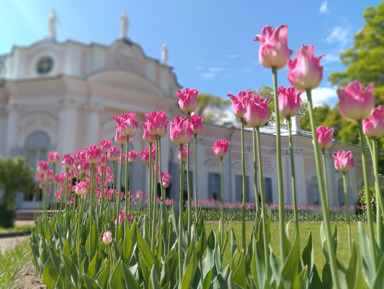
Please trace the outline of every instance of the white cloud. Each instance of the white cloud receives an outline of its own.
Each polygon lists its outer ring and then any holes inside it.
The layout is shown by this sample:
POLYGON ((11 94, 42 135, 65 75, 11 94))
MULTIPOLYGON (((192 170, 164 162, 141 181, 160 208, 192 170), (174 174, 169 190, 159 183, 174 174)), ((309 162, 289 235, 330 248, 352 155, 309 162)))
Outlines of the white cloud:
POLYGON ((329 43, 334 43, 338 42, 342 44, 346 44, 348 40, 349 36, 349 29, 345 27, 337 26, 333 28, 331 33, 330 34, 326 39, 326 42, 329 43))
POLYGON ((216 67, 212 67, 208 69, 209 70, 201 74, 202 77, 206 79, 211 79, 217 76, 219 72, 223 71, 224 69, 222 68, 216 67))
POLYGON ((322 3, 319 9, 319 13, 324 14, 322 13, 327 13, 328 11, 328 6, 327 8, 328 1, 326 0, 323 2, 322 3))
POLYGON ((325 55, 322 60, 322 63, 323 65, 328 64, 333 62, 337 62, 340 61, 339 56, 335 54, 329 53, 330 54, 325 54, 325 55))
POLYGON ((223 57, 230 58, 236 58, 240 56, 236 54, 230 54, 228 55, 223 55, 223 57))
MULTIPOLYGON (((331 107, 337 98, 336 87, 318 87, 320 88, 313 89, 312 92, 312 97, 314 107, 323 105, 325 103, 331 105, 331 107)), ((303 92, 302 97, 306 98, 306 94, 304 93, 303 92)))

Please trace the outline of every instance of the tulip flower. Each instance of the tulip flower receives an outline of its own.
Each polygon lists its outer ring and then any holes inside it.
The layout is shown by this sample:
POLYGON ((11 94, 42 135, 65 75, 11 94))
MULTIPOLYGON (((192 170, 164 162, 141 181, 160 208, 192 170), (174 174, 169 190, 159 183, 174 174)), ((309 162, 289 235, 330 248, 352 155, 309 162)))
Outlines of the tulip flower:
POLYGON ((62 162, 61 161, 62 166, 66 169, 72 169, 72 168, 74 164, 74 158, 72 158, 69 154, 65 154, 63 157, 62 162))
POLYGON ((82 196, 86 194, 88 190, 88 182, 84 181, 82 181, 78 183, 75 186, 75 191, 74 189, 75 193, 79 196, 82 196))
POLYGON ((137 158, 138 153, 133 150, 130 150, 128 154, 128 162, 135 162, 137 158))
POLYGON ((113 161, 117 161, 120 155, 120 153, 119 148, 115 146, 111 146, 108 150, 107 156, 108 160, 113 161))
POLYGON ((259 96, 260 95, 254 94, 252 93, 254 92, 247 92, 247 98, 248 100, 246 106, 246 112, 244 115, 244 119, 250 127, 260 127, 264 125, 268 121, 269 117, 268 102, 270 98, 264 99, 259 96))
POLYGON ((280 114, 284 116, 285 117, 292 117, 297 115, 300 109, 301 100, 300 95, 304 92, 302 91, 296 92, 295 88, 294 87, 290 87, 286 88, 284 86, 280 86, 278 90, 278 102, 280 114))
POLYGON ((109 245, 112 241, 112 233, 109 231, 107 231, 103 233, 102 241, 103 241, 105 245, 109 245))
POLYGON ((184 144, 190 142, 193 132, 191 126, 191 125, 188 120, 190 118, 186 117, 175 116, 174 121, 173 123, 170 123, 170 138, 173 143, 178 144, 184 144))
POLYGON ((59 160, 59 152, 55 151, 50 151, 52 152, 48 152, 48 161, 53 164, 57 163, 59 160))
POLYGON ((373 111, 372 115, 368 118, 363 120, 362 125, 363 123, 363 128, 364 132, 369 138, 378 139, 379 139, 384 136, 384 106, 382 105, 373 110, 373 111))
POLYGON ((43 177, 44 183, 47 184, 51 182, 53 178, 53 171, 49 169, 44 173, 43 177))
POLYGON ((302 45, 301 49, 297 51, 296 57, 292 60, 289 59, 287 63, 289 68, 288 79, 292 86, 298 90, 304 90, 316 88, 320 83, 322 79, 323 75, 323 68, 320 64, 320 59, 324 56, 323 54, 317 57, 314 57, 314 46, 312 45, 306 46, 302 45))
POLYGON ((86 159, 82 159, 77 166, 78 171, 82 174, 84 174, 89 171, 90 167, 90 164, 86 159))
POLYGON ((293 51, 288 48, 287 44, 287 40, 288 26, 283 24, 279 26, 275 29, 270 26, 265 26, 262 30, 262 36, 257 34, 254 38, 254 41, 260 41, 259 58, 260 63, 265 67, 268 68, 276 67, 278 69, 284 68, 286 64, 293 51))
POLYGON ((115 141, 118 145, 123 146, 121 145, 126 145, 127 141, 126 136, 124 136, 120 133, 118 128, 116 128, 115 137, 115 141))
MULTIPOLYGON (((183 147, 183 162, 186 162, 187 156, 188 156, 187 149, 186 147, 183 147)), ((180 161, 180 149, 179 147, 178 154, 178 158, 180 161)))
POLYGON ((171 176, 168 172, 161 172, 161 176, 163 188, 168 188, 170 186, 171 176))
MULTIPOLYGON (((143 162, 143 163, 148 164, 149 164, 149 149, 151 148, 147 147, 145 149, 140 151, 140 156, 143 162)), ((155 162, 155 158, 156 146, 152 146, 152 163, 154 163, 155 162)))
POLYGON ((107 153, 112 144, 112 140, 101 140, 100 146, 100 150, 105 153, 107 153))
POLYGON ((193 112, 196 108, 197 107, 197 103, 198 89, 194 89, 186 88, 184 91, 180 90, 176 92, 176 93, 179 98, 179 103, 180 109, 184 112, 189 113, 193 112))
POLYGON ((87 161, 91 164, 97 164, 101 159, 101 151, 96 145, 92 145, 87 148, 86 149, 86 157, 87 161))
POLYGON ((137 121, 135 121, 136 114, 135 114, 131 112, 127 112, 122 115, 121 118, 117 116, 113 116, 117 124, 117 129, 122 136, 131 136, 135 132, 138 127, 138 125, 137 121))
POLYGON ((48 162, 41 160, 37 162, 37 171, 42 174, 46 172, 48 170, 48 166, 49 166, 48 162))
POLYGON ((333 155, 335 163, 335 169, 338 171, 347 173, 347 172, 351 171, 354 167, 355 166, 353 157, 352 156, 352 152, 350 151, 347 152, 343 150, 339 150, 337 153, 333 153, 333 155))
POLYGON ((203 128, 202 126, 203 118, 204 117, 198 117, 198 116, 194 114, 190 118, 191 127, 194 135, 198 135, 202 132, 203 128))
POLYGON ((330 129, 330 128, 324 126, 320 126, 318 127, 317 127, 316 131, 319 147, 321 149, 327 149, 331 147, 332 146, 333 138, 333 128, 330 129))
POLYGON ((246 106, 247 102, 246 93, 245 91, 240 91, 237 97, 232 94, 228 94, 232 102, 232 107, 235 117, 240 119, 243 118, 243 117, 246 112, 246 106))
POLYGON ((218 157, 223 157, 227 154, 228 150, 228 149, 230 142, 225 140, 216 140, 215 145, 214 143, 213 150, 214 154, 218 157))
POLYGON ((149 122, 143 122, 143 140, 148 143, 154 143, 156 140, 156 136, 152 134, 149 133, 147 129, 148 123, 149 122))
POLYGON ((164 137, 167 133, 167 126, 168 122, 166 118, 166 115, 164 111, 156 112, 158 111, 152 111, 154 112, 144 114, 147 120, 147 131, 151 134, 156 135, 154 136, 164 137))
POLYGON ((122 160, 120 155, 117 161, 119 163, 125 164, 126 160, 126 152, 123 152, 122 156, 122 160))
POLYGON ((358 81, 353 81, 345 88, 341 87, 337 89, 337 93, 339 98, 339 107, 340 115, 348 119, 355 120, 360 120, 365 119, 370 117, 374 108, 374 103, 373 84, 368 85, 363 93, 362 84, 358 81))

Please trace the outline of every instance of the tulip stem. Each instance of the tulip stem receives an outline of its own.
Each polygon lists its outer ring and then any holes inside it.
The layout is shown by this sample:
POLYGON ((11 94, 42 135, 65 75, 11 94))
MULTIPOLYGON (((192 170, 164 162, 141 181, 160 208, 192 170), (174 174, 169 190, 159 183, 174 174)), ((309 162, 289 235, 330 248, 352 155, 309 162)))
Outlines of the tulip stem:
POLYGON ((317 137, 316 129, 314 119, 313 106, 311 92, 311 88, 306 90, 308 101, 308 105, 310 120, 313 142, 315 158, 316 168, 317 174, 323 213, 325 231, 327 242, 329 254, 331 271, 333 282, 336 289, 341 289, 340 285, 337 266, 336 254, 335 249, 333 243, 333 239, 331 231, 329 207, 326 204, 326 200, 325 191, 320 159, 318 142, 317 137))
POLYGON ((195 205, 195 220, 197 224, 198 212, 198 205, 197 186, 197 136, 198 135, 194 134, 194 140, 193 153, 194 161, 193 180, 194 195, 195 205))
POLYGON ((349 207, 348 194, 346 176, 346 172, 343 172, 343 186, 344 196, 344 200, 346 211, 346 216, 348 228, 348 235, 349 247, 350 255, 352 252, 352 244, 351 233, 350 220, 349 207))
POLYGON ((293 204, 294 216, 295 228, 296 238, 298 242, 298 246, 299 250, 298 251, 300 255, 300 242, 299 225, 298 212, 297 201, 296 186, 295 171, 294 154, 293 150, 292 129, 292 121, 290 116, 289 116, 285 119, 287 119, 289 136, 290 157, 291 159, 291 178, 292 192, 293 204))
MULTIPOLYGON (((223 246, 224 242, 224 201, 224 178, 223 161, 223 157, 220 157, 220 189, 221 195, 220 193, 221 209, 221 225, 220 229, 221 233, 220 239, 221 237, 221 242, 220 246, 223 246)), ((221 249, 222 251, 222 248, 221 249)))
MULTIPOLYGON (((149 152, 148 171, 147 175, 148 179, 148 190, 149 210, 149 217, 150 221, 153 225, 154 221, 153 211, 153 192, 152 187, 153 189, 152 182, 152 143, 149 143, 149 152)), ((154 240, 153 235, 154 233, 152 229, 152 228, 151 224, 149 227, 151 239, 151 249, 152 253, 154 249, 154 240)))
POLYGON ((257 158, 256 149, 257 151, 256 144, 256 129, 254 126, 252 131, 253 147, 253 153, 254 171, 254 183, 255 201, 256 215, 255 219, 255 223, 257 223, 257 218, 259 211, 259 194, 257 182, 257 158))
MULTIPOLYGON (((124 227, 123 244, 125 244, 126 238, 126 235, 128 223, 127 213, 129 212, 131 206, 130 202, 131 198, 130 193, 128 186, 128 180, 129 176, 128 167, 129 147, 129 140, 130 136, 128 134, 126 137, 127 144, 126 145, 125 168, 125 198, 124 223, 124 227), (129 207, 128 205, 129 203, 129 207)), ((124 245, 123 249, 125 253, 125 248, 126 246, 124 245)))
POLYGON ((120 150, 120 154, 119 171, 118 188, 117 205, 115 215, 116 225, 115 234, 115 238, 116 242, 117 242, 119 226, 119 216, 120 206, 121 192, 121 188, 122 170, 123 153, 124 147, 123 149, 123 145, 121 145, 120 150))
POLYGON ((178 242, 179 250, 178 260, 179 266, 179 288, 182 289, 181 284, 182 284, 183 272, 183 251, 182 246, 183 224, 183 196, 184 174, 183 153, 183 144, 180 144, 180 185, 179 206, 179 238, 178 242))
POLYGON ((287 256, 285 248, 285 238, 286 238, 284 226, 285 224, 284 199, 283 180, 282 170, 281 149, 280 121, 280 116, 278 106, 278 96, 277 73, 277 67, 272 67, 273 84, 274 98, 275 122, 276 126, 276 151, 277 165, 278 187, 279 214, 279 221, 280 243, 280 247, 281 259, 283 263, 287 256))
POLYGON ((376 245, 373 227, 372 207, 371 202, 371 192, 369 186, 369 182, 367 162, 365 145, 365 141, 362 124, 362 120, 357 120, 358 124, 360 136, 360 142, 362 158, 363 167, 364 183, 367 208, 368 229, 368 233, 370 238, 372 254, 373 258, 373 263, 375 271, 375 273, 377 268, 376 251, 376 245))
POLYGON ((380 185, 378 167, 378 157, 377 142, 375 139, 369 140, 368 138, 368 143, 371 142, 371 148, 372 146, 371 152, 373 163, 374 174, 375 180, 375 189, 377 200, 376 204, 377 220, 377 241, 380 249, 383 250, 384 248, 384 241, 382 235, 383 227, 383 223, 382 219, 383 215, 383 199, 382 194, 380 189, 380 185))
POLYGON ((244 253, 246 252, 246 237, 245 218, 245 212, 246 192, 246 183, 245 166, 244 145, 244 131, 245 121, 242 117, 241 120, 241 157, 242 177, 242 245, 244 253))
MULTIPOLYGON (((187 153, 187 158, 186 163, 187 167, 186 172, 187 170, 187 190, 188 208, 188 216, 187 214, 188 220, 188 236, 189 238, 193 237, 191 235, 192 218, 191 213, 192 208, 191 205, 191 199, 190 180, 190 155, 189 157, 190 142, 186 143, 187 153)), ((181 154, 183 153, 181 150, 181 154)))
POLYGON ((260 136, 259 127, 256 127, 257 145, 258 164, 258 168, 260 183, 259 181, 261 200, 262 221, 263 233, 264 255, 265 261, 265 265, 267 276, 267 280, 269 280, 270 273, 269 258, 268 241, 266 229, 266 219, 265 200, 263 182, 262 161, 261 157, 261 153, 260 136))
POLYGON ((322 157, 323 171, 324 179, 326 198, 326 203, 328 207, 330 206, 329 195, 328 180, 327 171, 326 158, 325 153, 325 149, 322 149, 322 157))

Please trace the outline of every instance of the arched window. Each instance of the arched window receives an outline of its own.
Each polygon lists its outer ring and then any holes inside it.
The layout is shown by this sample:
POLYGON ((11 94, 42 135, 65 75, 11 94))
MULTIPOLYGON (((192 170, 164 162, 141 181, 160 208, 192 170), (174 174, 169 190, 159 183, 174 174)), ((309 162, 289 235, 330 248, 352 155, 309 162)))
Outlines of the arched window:
POLYGON ((313 176, 310 178, 309 189, 309 200, 310 204, 315 205, 320 205, 320 199, 319 192, 318 181, 317 176, 313 176))

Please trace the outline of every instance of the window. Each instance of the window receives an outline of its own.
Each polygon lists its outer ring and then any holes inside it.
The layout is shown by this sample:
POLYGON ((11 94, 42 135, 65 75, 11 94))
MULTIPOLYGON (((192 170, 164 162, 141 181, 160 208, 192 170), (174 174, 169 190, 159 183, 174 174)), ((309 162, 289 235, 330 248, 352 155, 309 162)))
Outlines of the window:
POLYGON ((209 173, 208 176, 208 184, 209 188, 208 189, 209 195, 209 199, 210 199, 220 200, 220 174, 218 173, 209 173))
POLYGON ((269 204, 273 203, 272 183, 272 178, 263 178, 263 186, 264 190, 265 202, 269 204))
MULTIPOLYGON (((235 200, 241 202, 242 200, 242 175, 236 175, 235 178, 236 191, 236 195, 235 200)), ((248 202, 250 201, 249 190, 249 176, 246 176, 246 189, 245 187, 246 193, 246 202, 248 202)))
POLYGON ((47 56, 44 56, 39 59, 36 65, 36 70, 38 74, 43 75, 47 74, 52 71, 53 65, 54 63, 52 58, 47 56))
POLYGON ((309 203, 315 205, 320 205, 320 199, 319 192, 318 181, 317 176, 313 176, 310 178, 309 191, 309 203))

